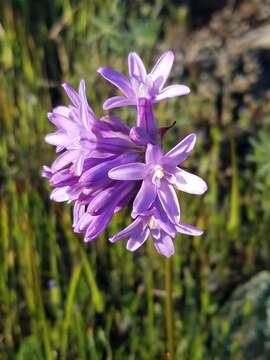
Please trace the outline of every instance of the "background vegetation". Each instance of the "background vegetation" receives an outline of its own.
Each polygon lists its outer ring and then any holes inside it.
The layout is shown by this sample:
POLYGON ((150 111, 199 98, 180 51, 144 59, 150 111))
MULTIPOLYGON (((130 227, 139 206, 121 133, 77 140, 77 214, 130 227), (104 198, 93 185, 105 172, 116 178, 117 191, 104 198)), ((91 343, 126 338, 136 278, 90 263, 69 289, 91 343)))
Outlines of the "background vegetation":
MULTIPOLYGON (((49 202, 50 187, 40 176, 42 164, 50 164, 55 155, 52 148, 44 143, 44 137, 52 128, 45 115, 54 106, 67 101, 60 86, 63 81, 69 81, 75 88, 82 77, 87 81, 89 101, 98 115, 102 114, 101 103, 116 91, 95 73, 98 66, 110 66, 121 72, 127 72, 127 53, 133 50, 141 54, 149 68, 162 51, 172 47, 176 54, 176 62, 171 81, 182 81, 191 87, 192 93, 187 97, 160 104, 155 108, 159 124, 170 124, 176 119, 177 125, 167 137, 166 147, 176 143, 190 131, 198 133, 198 145, 186 165, 208 181, 209 191, 203 198, 180 194, 183 219, 204 229, 206 234, 199 238, 180 236, 175 241, 176 253, 173 259, 173 286, 176 359, 198 360, 213 359, 269 359, 269 312, 270 280, 270 180, 269 43, 267 28, 269 21, 268 1, 220 1, 188 1, 53 0, 2 0, 0 10, 0 358, 21 360, 62 359, 163 359, 165 351, 164 310, 164 262, 154 251, 150 242, 135 254, 127 252, 123 243, 112 245, 107 241, 108 235, 114 233, 128 221, 128 212, 117 215, 107 232, 92 244, 84 244, 79 236, 71 232, 71 205, 49 202)), ((134 123, 134 113, 131 109, 116 112, 134 123)))

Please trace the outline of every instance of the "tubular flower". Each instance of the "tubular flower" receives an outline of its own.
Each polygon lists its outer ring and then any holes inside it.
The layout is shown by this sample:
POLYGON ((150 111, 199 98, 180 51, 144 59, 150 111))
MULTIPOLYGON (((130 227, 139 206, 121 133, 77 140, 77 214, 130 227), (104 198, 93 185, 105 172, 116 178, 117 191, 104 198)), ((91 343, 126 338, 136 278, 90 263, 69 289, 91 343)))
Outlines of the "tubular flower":
POLYGON ((103 103, 103 108, 106 110, 113 108, 134 105, 138 105, 138 100, 142 98, 149 99, 154 104, 171 98, 188 94, 190 90, 187 86, 176 84, 164 88, 164 85, 168 78, 174 61, 174 54, 170 49, 160 57, 157 61, 149 74, 147 72, 140 56, 134 52, 130 53, 128 57, 128 64, 130 79, 129 80, 123 75, 107 67, 102 67, 98 69, 98 73, 115 86, 122 92, 124 96, 118 96, 110 98, 103 103))
POLYGON ((137 121, 131 129, 116 116, 108 115, 98 118, 88 104, 84 80, 80 82, 78 92, 67 84, 62 85, 72 104, 68 106, 58 106, 49 113, 48 117, 57 130, 47 135, 45 139, 48 143, 55 146, 58 156, 51 166, 44 166, 42 175, 47 178, 53 189, 50 199, 60 202, 65 201, 73 203, 73 230, 77 233, 84 233, 84 241, 92 241, 108 226, 114 214, 133 202, 132 216, 133 220, 131 224, 109 239, 112 243, 127 237, 127 249, 133 251, 138 249, 150 235, 159 254, 169 257, 174 253, 173 240, 178 233, 196 236, 201 235, 202 231, 183 222, 180 215, 180 208, 175 189, 193 194, 203 194, 207 189, 206 183, 200 178, 178 167, 187 159, 195 144, 196 136, 192 133, 165 154, 159 142, 169 128, 163 127, 159 129, 152 108, 154 103, 176 96, 187 94, 189 90, 185 85, 174 85, 163 88, 172 67, 174 56, 172 52, 168 50, 157 62, 148 75, 142 61, 137 54, 131 53, 128 58, 130 77, 130 81, 120 74, 106 68, 102 68, 98 70, 104 77, 115 85, 124 93, 125 97, 117 97, 106 100, 104 109, 120 106, 137 105, 137 121))

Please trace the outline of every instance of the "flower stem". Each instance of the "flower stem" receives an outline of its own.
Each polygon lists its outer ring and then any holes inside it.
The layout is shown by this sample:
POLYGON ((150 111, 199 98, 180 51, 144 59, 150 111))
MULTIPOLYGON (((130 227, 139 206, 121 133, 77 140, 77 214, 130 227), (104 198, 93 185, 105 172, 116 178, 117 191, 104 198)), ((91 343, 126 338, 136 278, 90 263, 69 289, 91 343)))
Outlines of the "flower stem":
POLYGON ((168 360, 173 360, 174 358, 174 333, 173 312, 173 308, 172 287, 172 259, 165 259, 165 281, 166 299, 165 303, 166 311, 166 326, 167 344, 166 349, 167 347, 167 353, 166 355, 168 360))

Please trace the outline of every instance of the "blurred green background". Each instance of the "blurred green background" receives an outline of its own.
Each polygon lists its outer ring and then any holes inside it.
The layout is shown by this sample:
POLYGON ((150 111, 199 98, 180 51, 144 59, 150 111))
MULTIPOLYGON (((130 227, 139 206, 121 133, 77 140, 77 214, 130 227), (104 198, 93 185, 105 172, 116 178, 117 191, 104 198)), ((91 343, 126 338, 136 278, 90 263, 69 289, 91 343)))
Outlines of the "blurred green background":
MULTIPOLYGON (((106 232, 94 243, 84 244, 81 237, 71 232, 71 205, 49 202, 50 187, 40 175, 42 165, 51 163, 55 156, 53 149, 44 142, 44 135, 53 130, 45 115, 52 107, 67 101, 60 86, 64 80, 76 87, 81 78, 86 79, 89 102, 100 117, 102 101, 115 94, 115 89, 98 76, 96 69, 100 66, 109 66, 127 74, 127 54, 134 50, 142 56, 149 69, 160 54, 170 48, 175 51, 176 59, 170 81, 188 84, 192 91, 189 96, 172 100, 154 107, 160 126, 168 125, 176 120, 177 126, 167 135, 165 147, 169 148, 191 131, 199 134, 196 149, 185 165, 208 181, 209 191, 202 197, 180 194, 183 220, 203 228, 206 232, 199 238, 180 236, 175 240, 176 252, 173 258, 173 285, 176 359, 199 360, 218 359, 249 360, 270 358, 270 107, 270 0, 229 1, 199 0, 180 1, 56 0, 2 0, 0 8, 0 359, 30 360, 53 359, 130 359, 163 359, 166 350, 164 318, 164 261, 153 250, 151 242, 133 254, 125 250, 124 242, 111 245, 106 239, 129 221, 129 210, 117 216, 106 232)), ((114 110, 134 124, 135 109, 114 110)))

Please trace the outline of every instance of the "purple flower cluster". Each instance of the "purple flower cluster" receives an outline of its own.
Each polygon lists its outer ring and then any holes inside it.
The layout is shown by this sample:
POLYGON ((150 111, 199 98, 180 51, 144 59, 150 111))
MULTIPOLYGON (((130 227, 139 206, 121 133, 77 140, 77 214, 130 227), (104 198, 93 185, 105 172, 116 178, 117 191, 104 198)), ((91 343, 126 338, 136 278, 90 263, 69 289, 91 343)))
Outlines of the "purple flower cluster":
POLYGON ((180 208, 175 189, 193 194, 203 194, 207 189, 206 183, 200 178, 178 167, 189 155, 195 144, 196 138, 195 134, 190 134, 166 154, 159 143, 165 128, 158 129, 152 108, 155 103, 174 97, 190 93, 189 87, 182 85, 171 85, 164 88, 174 60, 173 51, 168 51, 160 57, 148 75, 140 57, 135 53, 131 53, 128 58, 130 80, 109 68, 101 68, 97 71, 120 90, 125 95, 113 97, 105 101, 103 108, 108 109, 132 105, 137 106, 137 123, 132 129, 115 116, 109 114, 97 119, 87 100, 84 81, 82 79, 77 92, 68 84, 63 85, 72 105, 55 107, 48 117, 58 130, 47 135, 45 139, 47 143, 54 145, 59 156, 50 167, 44 165, 43 176, 47 178, 54 189, 50 196, 51 200, 74 202, 73 221, 74 232, 85 234, 84 241, 92 241, 106 228, 115 213, 121 211, 129 202, 133 200, 132 217, 134 222, 108 240, 112 242, 127 238, 127 249, 133 251, 139 248, 151 234, 155 248, 160 254, 169 257, 174 253, 173 238, 179 233, 197 236, 203 234, 200 230, 180 220, 180 208))

